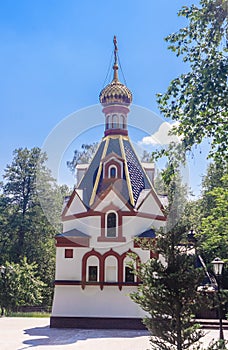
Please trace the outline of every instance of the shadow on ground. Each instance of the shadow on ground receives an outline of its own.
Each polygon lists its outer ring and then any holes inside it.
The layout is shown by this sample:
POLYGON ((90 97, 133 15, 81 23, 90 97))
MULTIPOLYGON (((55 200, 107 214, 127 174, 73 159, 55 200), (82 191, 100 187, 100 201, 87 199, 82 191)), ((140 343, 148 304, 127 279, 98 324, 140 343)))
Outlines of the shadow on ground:
POLYGON ((23 344, 27 346, 22 348, 18 350, 26 349, 30 347, 34 347, 48 345, 63 345, 76 343, 78 341, 97 338, 130 338, 144 336, 148 336, 148 332, 145 330, 98 330, 76 329, 68 329, 70 328, 62 329, 51 328, 48 326, 43 327, 38 327, 26 329, 24 331, 25 334, 30 336, 34 338, 24 341, 23 344))

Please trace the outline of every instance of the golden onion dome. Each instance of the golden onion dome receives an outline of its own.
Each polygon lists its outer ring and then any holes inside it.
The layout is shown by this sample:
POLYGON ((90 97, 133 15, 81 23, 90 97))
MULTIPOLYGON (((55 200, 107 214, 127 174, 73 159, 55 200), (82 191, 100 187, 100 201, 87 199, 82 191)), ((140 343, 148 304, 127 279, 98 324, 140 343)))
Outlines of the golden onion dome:
POLYGON ((100 103, 104 106, 106 106, 110 104, 119 104, 130 105, 132 101, 132 94, 131 92, 125 85, 118 81, 113 80, 113 81, 104 88, 101 92, 99 97, 100 103))
POLYGON ((121 83, 118 79, 118 70, 117 51, 118 51, 116 38, 114 35, 114 47, 115 45, 114 53, 115 59, 113 67, 114 72, 114 76, 112 82, 105 87, 101 92, 99 96, 100 103, 104 106, 115 104, 121 104, 127 106, 131 105, 132 99, 132 95, 131 91, 127 88, 127 86, 121 83))

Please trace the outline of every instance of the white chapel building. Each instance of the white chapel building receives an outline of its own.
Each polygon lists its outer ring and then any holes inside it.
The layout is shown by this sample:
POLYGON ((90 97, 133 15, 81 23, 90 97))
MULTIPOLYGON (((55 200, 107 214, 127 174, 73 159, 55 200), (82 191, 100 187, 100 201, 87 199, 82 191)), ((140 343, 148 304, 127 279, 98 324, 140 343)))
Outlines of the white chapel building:
POLYGON ((99 98, 104 112, 104 135, 90 164, 79 164, 77 171, 79 180, 72 194, 66 203, 62 214, 63 232, 56 235, 56 271, 54 296, 50 326, 58 328, 62 327, 89 328, 122 328, 135 329, 144 328, 140 320, 146 315, 141 308, 131 300, 129 294, 136 290, 140 282, 132 273, 128 266, 130 252, 137 254, 138 261, 145 262, 154 255, 153 251, 141 249, 136 239, 144 238, 155 240, 155 230, 164 225, 166 220, 162 204, 154 189, 153 184, 154 166, 150 163, 141 163, 131 143, 128 133, 128 114, 132 99, 132 95, 129 89, 118 80, 118 62, 116 38, 114 36, 114 53, 113 80, 101 92, 99 98))

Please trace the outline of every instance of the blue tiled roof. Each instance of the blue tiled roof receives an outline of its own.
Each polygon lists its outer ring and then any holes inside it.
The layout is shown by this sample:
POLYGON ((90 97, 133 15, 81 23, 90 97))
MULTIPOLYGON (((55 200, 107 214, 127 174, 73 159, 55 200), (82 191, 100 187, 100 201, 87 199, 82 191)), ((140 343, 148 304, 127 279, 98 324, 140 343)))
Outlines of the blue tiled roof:
POLYGON ((154 230, 152 229, 148 229, 150 230, 147 230, 142 233, 136 236, 139 238, 156 238, 156 235, 154 230))
POLYGON ((57 234, 56 237, 62 237, 60 236, 67 237, 90 237, 90 236, 76 229, 72 229, 72 230, 67 231, 63 233, 57 234))
POLYGON ((89 207, 89 203, 93 189, 96 178, 96 176, 99 166, 101 160, 104 147, 106 141, 102 141, 98 148, 98 149, 83 178, 78 188, 83 190, 83 203, 87 206, 85 207, 89 207))
POLYGON ((144 189, 148 189, 152 187, 151 186, 145 174, 145 172, 136 155, 131 145, 128 141, 124 140, 124 148, 127 161, 128 168, 134 199, 135 203, 136 203, 141 191, 144 189))
POLYGON ((119 156, 122 157, 121 151, 120 147, 119 138, 115 138, 115 139, 110 138, 109 141, 108 149, 107 150, 106 155, 107 155, 113 152, 119 156))
POLYGON ((151 185, 147 178, 145 171, 142 166, 136 155, 134 150, 128 140, 123 140, 123 148, 121 148, 120 143, 120 138, 110 138, 108 139, 104 139, 101 143, 80 184, 78 188, 83 190, 83 202, 89 209, 89 205, 93 190, 97 175, 98 170, 102 160, 102 154, 104 158, 105 157, 112 153, 123 159, 123 161, 126 159, 129 177, 130 179, 130 184, 127 181, 126 170, 124 166, 123 171, 123 179, 113 179, 109 182, 103 179, 103 171, 101 172, 96 193, 96 196, 98 196, 102 193, 111 185, 119 192, 126 201, 126 202, 130 203, 130 198, 129 187, 130 185, 133 196, 135 205, 136 203, 141 191, 144 189, 151 189, 151 185), (105 154, 103 154, 104 147, 106 142, 109 142, 105 154), (123 150, 124 154, 121 154, 123 150))

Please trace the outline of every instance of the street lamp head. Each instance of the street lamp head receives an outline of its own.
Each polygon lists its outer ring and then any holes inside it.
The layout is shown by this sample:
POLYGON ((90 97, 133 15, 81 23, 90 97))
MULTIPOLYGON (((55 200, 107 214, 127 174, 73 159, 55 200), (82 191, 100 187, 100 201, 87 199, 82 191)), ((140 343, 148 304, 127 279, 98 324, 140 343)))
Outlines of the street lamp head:
POLYGON ((216 258, 212 261, 214 272, 216 276, 220 276, 222 273, 222 271, 224 263, 221 259, 217 257, 218 258, 216 258))
POLYGON ((197 240, 195 236, 195 232, 192 228, 187 234, 187 238, 188 242, 189 243, 193 245, 195 245, 197 242, 197 240))

